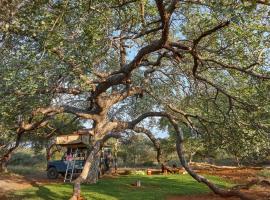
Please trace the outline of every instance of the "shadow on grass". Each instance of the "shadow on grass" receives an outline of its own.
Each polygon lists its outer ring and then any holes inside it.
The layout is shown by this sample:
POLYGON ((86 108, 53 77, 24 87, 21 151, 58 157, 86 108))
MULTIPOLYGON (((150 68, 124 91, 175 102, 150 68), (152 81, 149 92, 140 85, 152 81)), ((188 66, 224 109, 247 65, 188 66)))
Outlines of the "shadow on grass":
POLYGON ((49 185, 45 185, 43 186, 37 185, 30 189, 19 191, 15 192, 14 194, 10 194, 8 197, 8 199, 15 200, 63 200, 61 199, 65 200, 70 198, 72 191, 72 186, 67 184, 51 184, 49 185))
MULTIPOLYGON (((82 193, 86 199, 101 200, 137 200, 141 199, 148 200, 153 200, 164 199, 168 196, 173 195, 187 195, 200 194, 210 192, 205 185, 195 182, 191 177, 187 175, 170 175, 166 176, 160 175, 156 175, 152 176, 121 176, 117 178, 108 178, 100 180, 97 184, 93 185, 81 185, 82 193), (135 187, 130 184, 135 183, 136 179, 141 181, 141 187, 135 187)), ((41 186, 36 186, 28 190, 21 191, 14 194, 10 199, 40 199, 53 200, 57 199, 62 200, 67 199, 71 196, 72 190, 72 185, 68 184, 51 184, 47 185, 41 186)), ((222 187, 228 186, 229 185, 217 177, 211 177, 211 179, 217 184, 222 187)))

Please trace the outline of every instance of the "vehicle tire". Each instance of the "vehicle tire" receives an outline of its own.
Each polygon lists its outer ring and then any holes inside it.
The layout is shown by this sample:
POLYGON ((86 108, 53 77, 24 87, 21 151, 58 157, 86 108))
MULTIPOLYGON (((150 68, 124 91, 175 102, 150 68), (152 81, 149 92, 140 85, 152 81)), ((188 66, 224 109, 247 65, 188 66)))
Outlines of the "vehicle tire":
POLYGON ((57 179, 58 177, 58 170, 57 172, 56 168, 52 167, 48 169, 47 173, 47 177, 50 179, 57 179))

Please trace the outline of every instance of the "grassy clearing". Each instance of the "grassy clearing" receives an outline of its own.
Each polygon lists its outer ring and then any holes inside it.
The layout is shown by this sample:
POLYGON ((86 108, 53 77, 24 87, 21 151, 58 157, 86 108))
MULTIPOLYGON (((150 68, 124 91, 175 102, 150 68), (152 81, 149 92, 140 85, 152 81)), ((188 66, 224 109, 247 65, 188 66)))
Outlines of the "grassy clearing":
MULTIPOLYGON (((145 176, 141 175, 129 175, 125 176, 121 176, 116 178, 108 178, 100 180, 96 185, 82 185, 82 191, 85 198, 90 200, 137 200, 141 199, 148 200, 153 200, 164 199, 168 196, 173 195, 187 195, 207 193, 209 190, 203 185, 196 182, 188 175, 170 175, 166 176, 162 175, 145 176), (133 183, 137 180, 140 180, 143 187, 137 188, 130 184, 133 183)), ((68 199, 72 192, 72 184, 50 184, 34 187, 27 190, 19 191, 12 195, 9 199, 32 200, 61 200, 68 199)), ((209 177, 210 179, 222 187, 227 187, 232 185, 217 177, 209 177)))

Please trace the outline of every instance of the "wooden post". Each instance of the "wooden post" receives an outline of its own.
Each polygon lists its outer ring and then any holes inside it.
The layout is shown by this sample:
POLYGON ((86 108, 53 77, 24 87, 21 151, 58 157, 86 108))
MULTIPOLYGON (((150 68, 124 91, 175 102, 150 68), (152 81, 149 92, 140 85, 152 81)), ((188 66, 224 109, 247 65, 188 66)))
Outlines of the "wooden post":
POLYGON ((141 183, 140 180, 137 180, 136 183, 136 187, 141 187, 141 183))
POLYGON ((164 175, 167 175, 167 169, 164 169, 164 175))
POLYGON ((73 194, 71 198, 68 200, 81 200, 81 195, 80 194, 81 190, 80 186, 80 182, 75 182, 73 188, 73 194))

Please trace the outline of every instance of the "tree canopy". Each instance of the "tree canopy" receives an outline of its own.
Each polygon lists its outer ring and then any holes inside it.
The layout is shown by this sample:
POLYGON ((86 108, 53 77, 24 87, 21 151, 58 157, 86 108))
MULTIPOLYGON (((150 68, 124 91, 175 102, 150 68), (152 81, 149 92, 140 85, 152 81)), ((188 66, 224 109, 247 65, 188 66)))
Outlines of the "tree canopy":
MULTIPOLYGON (((83 172, 77 181, 84 180, 103 143, 111 137, 119 138, 130 131, 146 134, 156 148, 158 161, 161 162, 162 149, 159 141, 148 127, 142 121, 147 118, 156 117, 166 118, 165 127, 175 132, 175 138, 181 163, 194 178, 205 183, 216 192, 225 195, 213 186, 208 181, 197 176, 188 168, 183 155, 183 128, 198 136, 204 145, 210 148, 221 148, 237 157, 240 155, 249 156, 269 153, 269 100, 270 95, 269 40, 269 12, 268 1, 257 1, 221 0, 220 1, 196 0, 117 1, 113 0, 100 1, 46 0, 18 0, 13 2, 3 1, 0 12, 0 57, 0 98, 1 162, 5 162, 14 149, 18 146, 25 135, 35 134, 37 129, 45 130, 64 114, 66 123, 74 118, 90 124, 92 128, 86 129, 78 125, 79 131, 94 135, 93 148, 83 172)), ((237 192, 229 195, 239 195, 237 192)))

